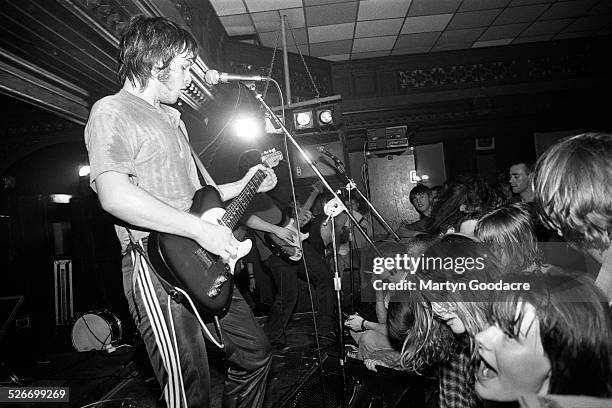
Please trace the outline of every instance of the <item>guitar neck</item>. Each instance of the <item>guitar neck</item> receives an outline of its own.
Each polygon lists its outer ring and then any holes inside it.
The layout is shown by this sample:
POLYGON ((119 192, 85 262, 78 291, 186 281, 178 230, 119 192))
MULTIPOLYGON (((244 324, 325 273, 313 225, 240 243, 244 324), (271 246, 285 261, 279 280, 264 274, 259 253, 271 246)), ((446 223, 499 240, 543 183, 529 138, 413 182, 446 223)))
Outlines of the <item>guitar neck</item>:
POLYGON ((262 170, 258 170, 249 181, 240 193, 229 205, 226 209, 226 211, 222 218, 224 224, 231 229, 234 228, 243 214, 265 178, 266 178, 266 174, 262 170))
POLYGON ((299 213, 301 214, 306 211, 310 210, 316 198, 319 194, 319 190, 315 188, 311 193, 302 207, 299 213))

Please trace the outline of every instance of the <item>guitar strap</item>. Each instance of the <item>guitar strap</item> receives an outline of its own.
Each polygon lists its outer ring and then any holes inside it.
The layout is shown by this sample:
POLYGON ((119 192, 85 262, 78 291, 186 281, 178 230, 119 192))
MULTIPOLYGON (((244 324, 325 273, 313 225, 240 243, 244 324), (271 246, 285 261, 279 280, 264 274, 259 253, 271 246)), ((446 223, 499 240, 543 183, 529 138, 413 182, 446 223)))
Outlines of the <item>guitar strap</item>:
POLYGON ((223 195, 221 191, 206 169, 189 140, 184 122, 181 119, 179 122, 179 128, 183 137, 187 143, 189 147, 197 168, 206 184, 212 186, 219 191, 219 192, 223 200, 223 195))

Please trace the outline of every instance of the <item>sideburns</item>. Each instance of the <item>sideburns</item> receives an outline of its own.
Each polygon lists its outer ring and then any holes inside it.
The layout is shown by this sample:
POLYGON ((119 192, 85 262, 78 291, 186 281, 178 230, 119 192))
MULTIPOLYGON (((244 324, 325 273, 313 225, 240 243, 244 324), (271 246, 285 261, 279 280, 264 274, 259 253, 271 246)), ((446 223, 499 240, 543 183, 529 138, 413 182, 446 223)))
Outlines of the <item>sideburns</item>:
POLYGON ((168 82, 168 81, 170 77, 170 66, 167 67, 159 71, 157 75, 157 78, 159 82, 164 83, 168 82))

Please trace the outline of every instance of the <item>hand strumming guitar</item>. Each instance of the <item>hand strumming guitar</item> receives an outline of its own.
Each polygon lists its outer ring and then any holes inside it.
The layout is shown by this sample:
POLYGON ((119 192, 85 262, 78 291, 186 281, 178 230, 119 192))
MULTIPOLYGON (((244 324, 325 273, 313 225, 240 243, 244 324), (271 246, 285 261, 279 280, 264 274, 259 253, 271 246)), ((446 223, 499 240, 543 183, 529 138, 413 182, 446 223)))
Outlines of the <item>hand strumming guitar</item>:
POLYGON ((197 243, 205 249, 221 257, 224 261, 237 256, 238 242, 228 227, 202 220, 200 220, 194 239, 197 243))
POLYGON ((281 239, 285 241, 290 244, 293 244, 295 241, 295 233, 289 229, 283 227, 277 226, 276 225, 272 232, 274 234, 281 239))

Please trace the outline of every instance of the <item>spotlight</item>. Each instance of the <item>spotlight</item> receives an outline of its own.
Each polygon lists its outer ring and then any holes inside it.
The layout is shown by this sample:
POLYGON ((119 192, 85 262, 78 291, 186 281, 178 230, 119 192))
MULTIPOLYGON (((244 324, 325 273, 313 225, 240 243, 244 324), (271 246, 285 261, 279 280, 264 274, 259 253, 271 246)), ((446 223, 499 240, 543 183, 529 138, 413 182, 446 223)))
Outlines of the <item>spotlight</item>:
POLYGON ((249 116, 245 116, 239 118, 234 121, 234 128, 237 136, 241 138, 248 139, 252 139, 258 137, 261 133, 261 123, 254 118, 249 116))
POLYGON ((324 108, 322 109, 318 109, 317 112, 317 118, 319 126, 327 126, 332 125, 334 124, 333 115, 333 110, 330 108, 324 108))
POLYGON ((82 177, 86 176, 90 174, 90 166, 88 165, 81 165, 78 171, 79 176, 82 177))
POLYGON ((295 129, 308 129, 314 127, 313 114, 311 110, 305 111, 297 111, 293 112, 294 123, 295 129))

